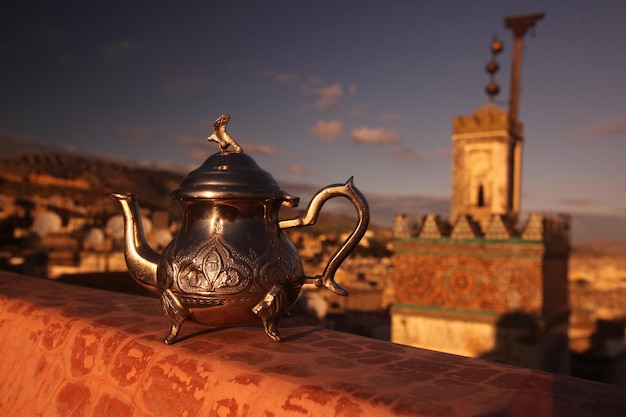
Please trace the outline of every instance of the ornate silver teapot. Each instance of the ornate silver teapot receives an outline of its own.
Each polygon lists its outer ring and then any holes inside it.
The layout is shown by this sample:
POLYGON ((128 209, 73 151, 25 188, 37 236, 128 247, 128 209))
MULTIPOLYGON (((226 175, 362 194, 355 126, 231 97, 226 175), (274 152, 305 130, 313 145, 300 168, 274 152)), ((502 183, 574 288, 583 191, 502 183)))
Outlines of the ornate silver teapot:
POLYGON ((215 123, 213 133, 208 139, 219 143, 220 152, 212 155, 199 167, 187 175, 171 195, 182 206, 183 218, 180 230, 160 255, 149 246, 144 236, 136 196, 131 193, 112 193, 108 195, 120 203, 123 209, 125 258, 130 275, 143 286, 160 295, 163 308, 171 326, 164 343, 173 344, 183 322, 188 319, 207 325, 242 325, 262 321, 267 335, 275 341, 280 341, 277 322, 297 301, 304 283, 313 283, 319 287, 323 286, 344 297, 348 292, 333 280, 335 272, 365 234, 369 221, 369 209, 366 200, 350 178, 346 183, 327 186, 316 193, 302 216, 289 220, 278 221, 280 205, 296 207, 299 199, 282 191, 272 176, 257 165, 225 131, 230 116, 222 115, 215 123), (314 224, 324 201, 337 196, 346 197, 355 206, 358 216, 357 226, 330 259, 322 275, 306 276, 296 249, 283 233, 283 229, 314 224))

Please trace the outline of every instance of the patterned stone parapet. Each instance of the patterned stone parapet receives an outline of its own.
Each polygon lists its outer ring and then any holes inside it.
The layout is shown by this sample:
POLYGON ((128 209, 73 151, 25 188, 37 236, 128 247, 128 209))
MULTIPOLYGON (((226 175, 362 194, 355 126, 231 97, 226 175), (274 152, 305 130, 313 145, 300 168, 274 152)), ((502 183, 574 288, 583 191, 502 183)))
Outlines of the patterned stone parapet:
POLYGON ((419 231, 419 236, 426 238, 440 238, 445 236, 449 236, 451 229, 449 223, 436 214, 427 214, 419 231))
POLYGON ((425 216, 421 216, 414 214, 396 214, 394 218, 393 232, 395 239, 422 238, 433 239, 451 237, 455 239, 478 239, 483 238, 488 239, 506 240, 512 238, 520 238, 525 240, 542 241, 550 244, 555 243, 569 244, 571 237, 570 224, 572 219, 567 215, 549 215, 541 213, 532 213, 522 228, 518 232, 510 218, 504 215, 492 214, 489 223, 483 230, 478 222, 469 215, 459 215, 453 226, 446 220, 436 214, 429 214, 425 216))
POLYGON ((409 238, 413 237, 418 236, 421 230, 424 220, 424 216, 419 215, 415 214, 410 214, 398 213, 394 215, 393 228, 393 236, 396 238, 409 238))
POLYGON ((247 416, 437 416, 626 416, 626 399, 622 389, 608 385, 403 346, 312 327, 282 324, 284 343, 270 342, 259 326, 209 329, 189 323, 184 327, 179 342, 169 347, 162 343, 166 325, 157 299, 134 296, 71 286, 0 271, 0 355, 0 416, 247 416))
POLYGON ((514 227, 508 219, 503 215, 493 215, 489 224, 485 231, 485 239, 499 239, 504 240, 509 239, 514 236, 514 227))
POLYGON ((543 240, 547 242, 557 242, 570 243, 570 216, 566 215, 559 215, 555 216, 537 213, 533 213, 529 217, 521 233, 521 238, 529 240, 543 240))
POLYGON ((479 224, 473 220, 471 216, 467 215, 458 216, 457 220, 452 230, 451 238, 456 239, 472 239, 482 237, 483 235, 479 224))

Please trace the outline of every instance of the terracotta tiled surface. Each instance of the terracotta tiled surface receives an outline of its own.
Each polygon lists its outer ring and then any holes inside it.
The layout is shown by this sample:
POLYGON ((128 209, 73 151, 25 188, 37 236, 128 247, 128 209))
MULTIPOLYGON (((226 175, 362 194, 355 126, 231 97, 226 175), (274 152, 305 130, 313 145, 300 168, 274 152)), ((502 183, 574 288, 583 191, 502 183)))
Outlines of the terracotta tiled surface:
POLYGON ((170 347, 161 343, 167 329, 158 300, 77 287, 0 272, 0 394, 0 415, 11 416, 273 416, 386 416, 407 415, 430 416, 626 416, 626 392, 617 387, 401 346, 346 334, 307 327, 291 326, 287 320, 281 326, 284 343, 271 342, 259 326, 209 329, 190 323, 184 325, 179 342, 170 347))

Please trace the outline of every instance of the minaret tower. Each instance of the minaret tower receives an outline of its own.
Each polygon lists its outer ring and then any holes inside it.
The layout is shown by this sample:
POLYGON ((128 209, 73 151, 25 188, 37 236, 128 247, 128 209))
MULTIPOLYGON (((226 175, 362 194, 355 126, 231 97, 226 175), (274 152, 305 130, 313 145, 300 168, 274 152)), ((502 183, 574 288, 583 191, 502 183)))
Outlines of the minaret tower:
POLYGON ((535 14, 507 18, 504 23, 514 31, 514 50, 511 81, 511 93, 508 112, 495 105, 494 100, 500 89, 494 79, 499 67, 495 58, 503 49, 502 43, 494 38, 491 47, 492 58, 485 68, 491 79, 485 90, 489 98, 488 104, 478 109, 471 116, 458 116, 454 118, 452 140, 453 144, 451 221, 456 222, 460 216, 471 216, 472 220, 478 223, 483 231, 487 228, 494 214, 513 227, 517 222, 520 209, 523 127, 518 120, 520 72, 523 37, 526 32, 544 14, 535 14))
POLYGON ((500 89, 494 78, 499 68, 495 57, 503 50, 501 41, 494 38, 491 47, 491 59, 486 68, 490 78, 485 90, 488 96, 488 103, 468 116, 453 118, 453 180, 452 217, 450 221, 434 213, 420 214, 397 214, 394 219, 394 272, 393 277, 395 300, 391 309, 391 342, 555 372, 569 373, 569 336, 568 263, 570 247, 570 221, 568 216, 551 216, 534 212, 519 227, 522 127, 518 119, 518 105, 522 36, 542 14, 505 18, 505 24, 514 31, 513 66, 509 111, 502 109, 493 102, 500 89))

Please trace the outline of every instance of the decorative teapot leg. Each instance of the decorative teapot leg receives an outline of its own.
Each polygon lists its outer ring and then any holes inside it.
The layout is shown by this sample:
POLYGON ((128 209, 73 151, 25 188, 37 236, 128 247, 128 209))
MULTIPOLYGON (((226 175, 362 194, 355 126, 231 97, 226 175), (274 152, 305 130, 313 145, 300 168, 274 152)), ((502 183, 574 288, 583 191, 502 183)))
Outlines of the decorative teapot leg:
POLYGON ((278 320, 287 312, 287 295, 282 287, 276 283, 266 295, 252 310, 255 314, 261 318, 263 322, 266 334, 273 340, 277 342, 281 342, 281 338, 277 328, 278 320))
POLYGON ((169 290, 166 290, 161 293, 161 300, 166 317, 169 319, 171 325, 169 335, 164 339, 164 343, 169 345, 173 344, 181 327, 182 323, 191 315, 183 305, 182 305, 176 296, 169 290))

